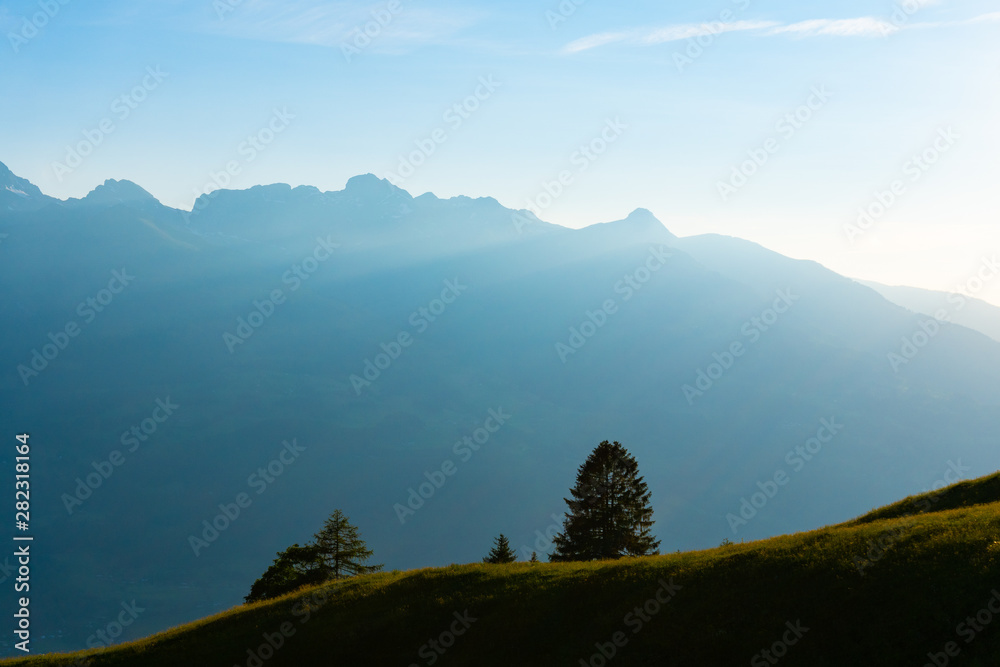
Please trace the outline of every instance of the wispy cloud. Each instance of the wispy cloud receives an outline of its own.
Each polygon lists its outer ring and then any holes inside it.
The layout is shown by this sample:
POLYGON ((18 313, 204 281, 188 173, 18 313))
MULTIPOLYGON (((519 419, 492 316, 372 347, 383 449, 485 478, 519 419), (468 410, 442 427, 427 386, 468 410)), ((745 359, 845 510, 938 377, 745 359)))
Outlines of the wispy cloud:
POLYGON ((756 30, 781 25, 776 21, 736 21, 727 23, 678 24, 669 26, 628 31, 601 33, 578 39, 563 47, 564 53, 575 53, 612 43, 621 42, 638 45, 651 45, 688 39, 694 37, 719 34, 734 31, 756 30))
POLYGON ((1000 12, 992 12, 974 18, 967 21, 967 23, 990 22, 1000 21, 1000 12))
POLYGON ((563 52, 570 53, 574 53, 594 48, 608 44, 628 40, 630 36, 635 34, 630 32, 614 32, 610 33, 600 33, 581 38, 568 44, 563 48, 563 52))
POLYGON ((654 44, 687 39, 691 37, 735 31, 756 30, 778 25, 775 21, 758 21, 744 20, 735 22, 691 25, 693 24, 671 26, 655 29, 641 38, 642 43, 654 44))
POLYGON ((770 29, 766 34, 773 35, 787 33, 803 36, 829 35, 833 36, 856 37, 880 36, 890 34, 901 28, 888 21, 872 17, 861 17, 849 19, 819 19, 803 21, 787 25, 779 26, 770 29))
MULTIPOLYGON (((901 23, 875 17, 862 17, 843 19, 814 19, 785 24, 776 21, 756 20, 745 20, 726 23, 679 24, 589 35, 570 42, 561 49, 563 53, 572 54, 615 43, 622 43, 635 46, 646 46, 735 31, 755 31, 764 36, 785 35, 799 37, 830 36, 835 37, 876 37, 885 36, 905 29, 930 28, 967 25, 986 22, 1000 21, 1000 12, 992 12, 968 19, 945 22, 913 22, 901 23)), ((917 0, 920 7, 936 4, 941 0, 917 0)))
POLYGON ((994 22, 1000 21, 1000 12, 992 12, 967 19, 942 22, 926 22, 917 24, 911 27, 918 28, 927 28, 950 27, 972 25, 981 23, 994 22))

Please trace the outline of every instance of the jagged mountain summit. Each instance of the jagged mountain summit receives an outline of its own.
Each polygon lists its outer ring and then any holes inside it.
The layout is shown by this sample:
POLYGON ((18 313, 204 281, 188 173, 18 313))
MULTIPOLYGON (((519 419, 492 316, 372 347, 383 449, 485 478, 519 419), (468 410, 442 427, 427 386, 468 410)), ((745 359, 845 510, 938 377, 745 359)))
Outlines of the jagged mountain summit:
POLYGON ((0 161, 0 213, 4 212, 36 210, 51 201, 57 201, 46 196, 34 185, 27 180, 17 176, 4 164, 0 161))

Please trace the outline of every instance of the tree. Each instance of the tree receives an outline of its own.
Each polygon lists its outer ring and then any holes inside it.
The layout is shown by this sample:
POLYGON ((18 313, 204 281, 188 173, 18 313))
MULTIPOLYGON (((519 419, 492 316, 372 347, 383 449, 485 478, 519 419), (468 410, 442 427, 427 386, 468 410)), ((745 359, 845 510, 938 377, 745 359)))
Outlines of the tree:
POLYGON ((338 508, 326 521, 323 528, 313 536, 313 540, 304 546, 294 544, 281 552, 264 574, 254 582, 249 593, 245 598, 246 603, 275 598, 297 589, 302 586, 318 584, 329 580, 379 571, 383 565, 365 565, 373 553, 360 538, 356 527, 350 524, 349 519, 338 508))
POLYGON ((533 551, 531 557, 529 561, 529 563, 538 563, 540 562, 537 556, 537 553, 533 551))
POLYGON ((516 555, 510 547, 508 539, 501 533, 498 538, 494 539, 495 544, 487 556, 483 560, 484 563, 498 564, 511 563, 516 561, 516 555))
POLYGON ((383 565, 364 565, 374 553, 359 536, 358 529, 350 523, 348 518, 339 508, 326 520, 323 529, 315 535, 313 544, 316 550, 321 569, 333 580, 351 576, 376 572, 382 569, 383 565))
POLYGON ((572 499, 564 499, 568 506, 562 532, 554 537, 555 551, 550 557, 551 562, 602 559, 658 554, 660 541, 653 538, 650 531, 653 522, 649 488, 638 473, 637 462, 619 442, 602 441, 578 470, 576 483, 570 491, 572 499))
POLYGON ((277 557, 264 574, 254 582, 249 593, 245 598, 246 603, 279 597, 302 586, 319 583, 326 579, 320 569, 314 548, 310 546, 302 547, 296 543, 281 552, 278 552, 277 557))

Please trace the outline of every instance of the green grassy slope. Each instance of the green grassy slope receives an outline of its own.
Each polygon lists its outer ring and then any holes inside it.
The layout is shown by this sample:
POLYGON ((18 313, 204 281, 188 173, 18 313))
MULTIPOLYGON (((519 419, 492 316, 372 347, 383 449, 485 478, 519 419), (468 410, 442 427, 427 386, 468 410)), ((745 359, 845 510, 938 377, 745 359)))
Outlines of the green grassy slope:
POLYGON ((959 482, 936 491, 911 496, 892 504, 875 510, 857 519, 853 523, 864 523, 882 519, 898 518, 920 513, 936 512, 1000 501, 1000 472, 981 478, 959 482))
POLYGON ((141 640, 102 650, 3 661, 3 665, 74 665, 84 658, 93 666, 141 665, 145 667, 204 666, 421 665, 602 665, 598 645, 616 653, 607 665, 925 665, 935 653, 939 665, 1000 665, 1000 614, 989 611, 988 602, 1000 610, 1000 476, 994 475, 898 503, 851 522, 814 531, 703 551, 598 563, 489 566, 478 564, 373 575, 299 591, 281 599, 233 610, 141 640), (280 649, 259 651, 269 633, 274 638, 285 628, 280 649), (433 640, 450 646, 439 653, 428 643, 433 640), (920 513, 910 508, 927 505, 935 510, 920 513))

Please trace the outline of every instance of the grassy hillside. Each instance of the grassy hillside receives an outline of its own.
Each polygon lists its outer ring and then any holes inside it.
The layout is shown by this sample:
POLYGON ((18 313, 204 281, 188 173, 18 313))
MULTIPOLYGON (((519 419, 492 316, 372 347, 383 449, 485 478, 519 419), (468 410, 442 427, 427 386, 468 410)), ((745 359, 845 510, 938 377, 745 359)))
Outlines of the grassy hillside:
POLYGON ((899 518, 913 515, 968 507, 1000 501, 1000 473, 976 479, 958 482, 950 486, 931 492, 911 496, 890 505, 874 510, 850 523, 865 523, 883 519, 899 518))
POLYGON ((93 666, 141 665, 145 667, 204 666, 419 665, 603 665, 599 650, 614 654, 607 665, 691 665, 923 665, 933 653, 938 664, 1000 665, 1000 618, 988 606, 1000 606, 1000 474, 908 499, 850 522, 813 531, 702 551, 598 563, 487 566, 478 564, 379 574, 302 590, 275 601, 242 607, 138 641, 103 650, 3 661, 3 665, 74 665, 84 658, 93 666), (267 635, 279 649, 267 648, 267 635))

